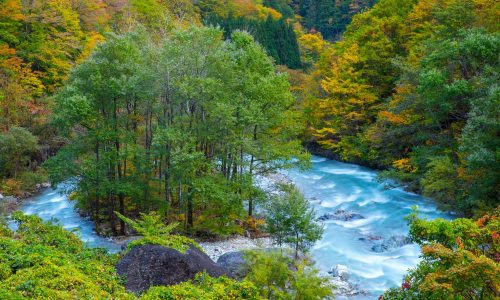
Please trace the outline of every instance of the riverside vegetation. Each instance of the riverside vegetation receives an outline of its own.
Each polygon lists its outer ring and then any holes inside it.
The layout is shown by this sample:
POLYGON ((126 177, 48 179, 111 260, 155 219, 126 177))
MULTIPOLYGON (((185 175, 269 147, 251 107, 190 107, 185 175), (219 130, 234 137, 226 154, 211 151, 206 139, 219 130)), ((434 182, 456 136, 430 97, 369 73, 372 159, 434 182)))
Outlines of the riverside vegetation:
MULTIPOLYGON (((90 215, 102 235, 126 235, 128 226, 145 237, 136 243, 153 243, 181 249, 192 242, 188 236, 221 237, 248 232, 257 235, 266 230, 280 244, 293 245, 296 258, 322 236, 305 199, 292 186, 273 196, 256 187, 257 178, 283 168, 308 168, 309 156, 303 145, 345 160, 383 169, 381 175, 434 199, 442 208, 455 211, 461 218, 452 221, 419 219, 416 214, 409 217, 411 239, 422 246, 423 261, 409 272, 402 285, 380 296, 384 299, 494 299, 500 296, 499 262, 500 120, 499 66, 500 44, 499 2, 491 0, 341 0, 289 0, 269 1, 247 0, 109 0, 40 0, 34 1, 0 0, 0 193, 19 196, 49 179, 54 184, 71 181, 69 192, 82 213, 90 215)), ((11 218, 19 225, 15 233, 2 223, 0 233, 0 296, 7 299, 138 298, 124 290, 112 267, 117 258, 101 250, 85 248, 76 236, 35 217, 14 213, 11 218)), ((154 287, 139 297, 150 299, 243 299, 320 299, 328 296, 330 288, 302 259, 291 263, 285 256, 255 254, 247 259, 255 265, 243 281, 199 275, 195 280, 170 287, 154 287)))

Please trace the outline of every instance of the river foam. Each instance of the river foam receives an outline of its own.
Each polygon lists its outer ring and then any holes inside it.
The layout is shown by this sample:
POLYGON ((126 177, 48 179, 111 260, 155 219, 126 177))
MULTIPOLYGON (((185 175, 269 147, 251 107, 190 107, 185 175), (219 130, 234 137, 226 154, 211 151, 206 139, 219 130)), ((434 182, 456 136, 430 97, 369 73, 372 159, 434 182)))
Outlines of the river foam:
MULTIPOLYGON (((314 245, 312 254, 317 266, 325 273, 338 263, 347 266, 351 273, 351 278, 360 288, 369 291, 368 295, 348 299, 375 299, 386 289, 400 285, 404 274, 419 262, 420 249, 417 245, 411 244, 378 253, 372 250, 373 246, 392 236, 407 235, 408 229, 405 218, 411 211, 411 207, 417 205, 423 216, 431 219, 439 217, 448 218, 451 217, 436 209, 432 202, 417 195, 406 192, 400 189, 385 189, 383 185, 375 181, 377 175, 375 171, 355 165, 348 164, 313 156, 311 169, 307 171, 291 170, 282 172, 293 181, 311 202, 319 216, 328 213, 333 213, 340 209, 360 214, 365 218, 347 221, 326 221, 323 238, 314 245)), ((26 213, 39 215, 44 220, 57 220, 65 229, 74 230, 89 247, 104 247, 113 252, 120 251, 120 246, 112 240, 96 235, 93 222, 80 216, 74 207, 74 203, 61 193, 61 189, 47 189, 41 194, 27 202, 21 209, 26 213)), ((271 180, 261 177, 260 186, 272 192, 271 180)))
POLYGON ((363 289, 368 291, 368 295, 355 297, 358 299, 375 299, 387 289, 400 285, 404 275, 408 269, 412 268, 419 262, 420 248, 414 244, 404 245, 382 252, 374 252, 372 247, 393 236, 407 235, 408 227, 405 218, 410 213, 413 206, 418 206, 422 216, 432 219, 441 217, 449 220, 450 216, 438 210, 431 201, 418 195, 406 192, 400 188, 387 189, 380 183, 376 181, 377 173, 370 169, 359 166, 313 156, 312 160, 313 166, 309 171, 291 170, 283 171, 298 187, 311 202, 318 216, 335 212, 340 209, 360 214, 365 218, 346 221, 333 220, 324 222, 325 230, 323 237, 312 249, 312 255, 318 267, 323 271, 328 271, 333 266, 339 264, 347 266, 351 273, 351 280, 363 289))

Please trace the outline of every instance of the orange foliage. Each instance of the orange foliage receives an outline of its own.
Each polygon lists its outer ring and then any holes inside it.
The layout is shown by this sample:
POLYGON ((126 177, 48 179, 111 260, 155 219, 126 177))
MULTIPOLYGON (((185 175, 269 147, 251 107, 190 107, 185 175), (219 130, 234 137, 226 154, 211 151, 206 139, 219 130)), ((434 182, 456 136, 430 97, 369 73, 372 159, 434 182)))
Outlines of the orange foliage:
POLYGON ((21 11, 21 4, 20 0, 6 0, 0 8, 0 17, 4 18, 8 18, 15 21, 21 21, 25 19, 25 18, 21 11))
POLYGON ((382 111, 378 113, 378 117, 381 119, 385 120, 396 125, 408 125, 409 123, 409 121, 404 116, 387 111, 382 111))
POLYGON ((35 122, 40 121, 39 117, 43 116, 45 112, 42 106, 36 101, 36 97, 40 97, 43 91, 43 86, 35 73, 33 73, 29 65, 23 62, 20 58, 16 56, 16 50, 0 44, 0 105, 1 117, 0 129, 7 130, 10 126, 19 125, 26 121, 35 122))

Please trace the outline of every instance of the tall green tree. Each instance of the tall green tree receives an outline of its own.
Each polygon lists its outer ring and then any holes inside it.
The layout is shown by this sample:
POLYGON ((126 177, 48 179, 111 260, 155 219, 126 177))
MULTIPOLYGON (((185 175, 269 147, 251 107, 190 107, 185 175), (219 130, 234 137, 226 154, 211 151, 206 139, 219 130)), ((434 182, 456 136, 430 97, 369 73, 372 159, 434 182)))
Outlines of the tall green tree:
POLYGON ((284 126, 287 121, 287 113, 293 102, 286 75, 276 72, 272 61, 250 35, 236 31, 229 41, 224 41, 222 32, 218 29, 193 27, 188 30, 176 30, 159 42, 151 40, 145 30, 123 35, 110 35, 87 60, 74 70, 68 83, 57 97, 57 114, 53 121, 64 129, 72 142, 46 164, 55 182, 71 176, 76 179, 75 190, 81 206, 90 211, 96 220, 110 222, 113 234, 124 234, 124 221, 116 220, 113 211, 117 211, 122 215, 134 215, 141 211, 156 209, 181 222, 186 230, 227 235, 242 230, 234 222, 244 217, 244 203, 248 202, 248 215, 252 215, 254 196, 253 177, 258 174, 265 174, 280 168, 306 164, 307 157, 296 137, 297 132, 284 126))
POLYGON ((295 259, 298 259, 299 254, 307 252, 314 243, 320 239, 323 233, 323 228, 315 220, 315 213, 308 202, 296 188, 292 186, 282 186, 280 194, 272 196, 270 202, 267 206, 266 219, 267 229, 277 244, 281 247, 286 244, 290 246, 295 251, 295 259))
POLYGON ((32 169, 33 166, 30 166, 31 160, 31 156, 35 155, 39 148, 38 143, 38 139, 27 130, 21 127, 12 127, 7 134, 0 135, 0 175, 7 178, 11 177, 16 178, 22 171, 32 169))
POLYGON ((286 22, 283 18, 276 20, 270 15, 264 20, 245 17, 236 17, 231 14, 227 16, 222 16, 215 14, 210 14, 205 18, 204 23, 208 25, 219 26, 224 29, 225 36, 229 38, 234 30, 245 30, 254 36, 255 40, 259 42, 267 51, 270 56, 274 58, 275 63, 285 65, 293 69, 297 69, 302 67, 297 39, 295 32, 292 26, 286 22))

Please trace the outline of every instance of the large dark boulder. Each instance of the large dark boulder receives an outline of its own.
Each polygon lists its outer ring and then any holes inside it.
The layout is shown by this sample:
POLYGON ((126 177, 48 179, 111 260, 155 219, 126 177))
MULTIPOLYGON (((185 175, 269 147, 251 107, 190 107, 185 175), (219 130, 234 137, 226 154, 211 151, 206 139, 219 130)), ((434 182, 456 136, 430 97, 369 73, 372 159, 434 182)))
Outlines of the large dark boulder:
POLYGON ((340 209, 338 210, 337 210, 333 213, 327 213, 321 216, 316 220, 321 221, 326 221, 333 220, 348 221, 361 219, 365 219, 362 215, 351 211, 348 211, 340 209))
POLYGON ((229 252, 222 255, 217 259, 217 264, 224 268, 228 273, 229 277, 233 278, 240 279, 246 276, 250 270, 244 256, 244 252, 240 251, 236 251, 234 252, 229 252))
POLYGON ((212 277, 218 277, 226 274, 225 269, 215 263, 204 253, 192 245, 184 254, 174 249, 158 245, 142 245, 135 247, 122 257, 115 267, 118 274, 124 277, 125 281, 125 286, 127 290, 138 293, 145 291, 151 286, 164 285, 172 285, 193 279, 197 273, 205 271, 212 277))

